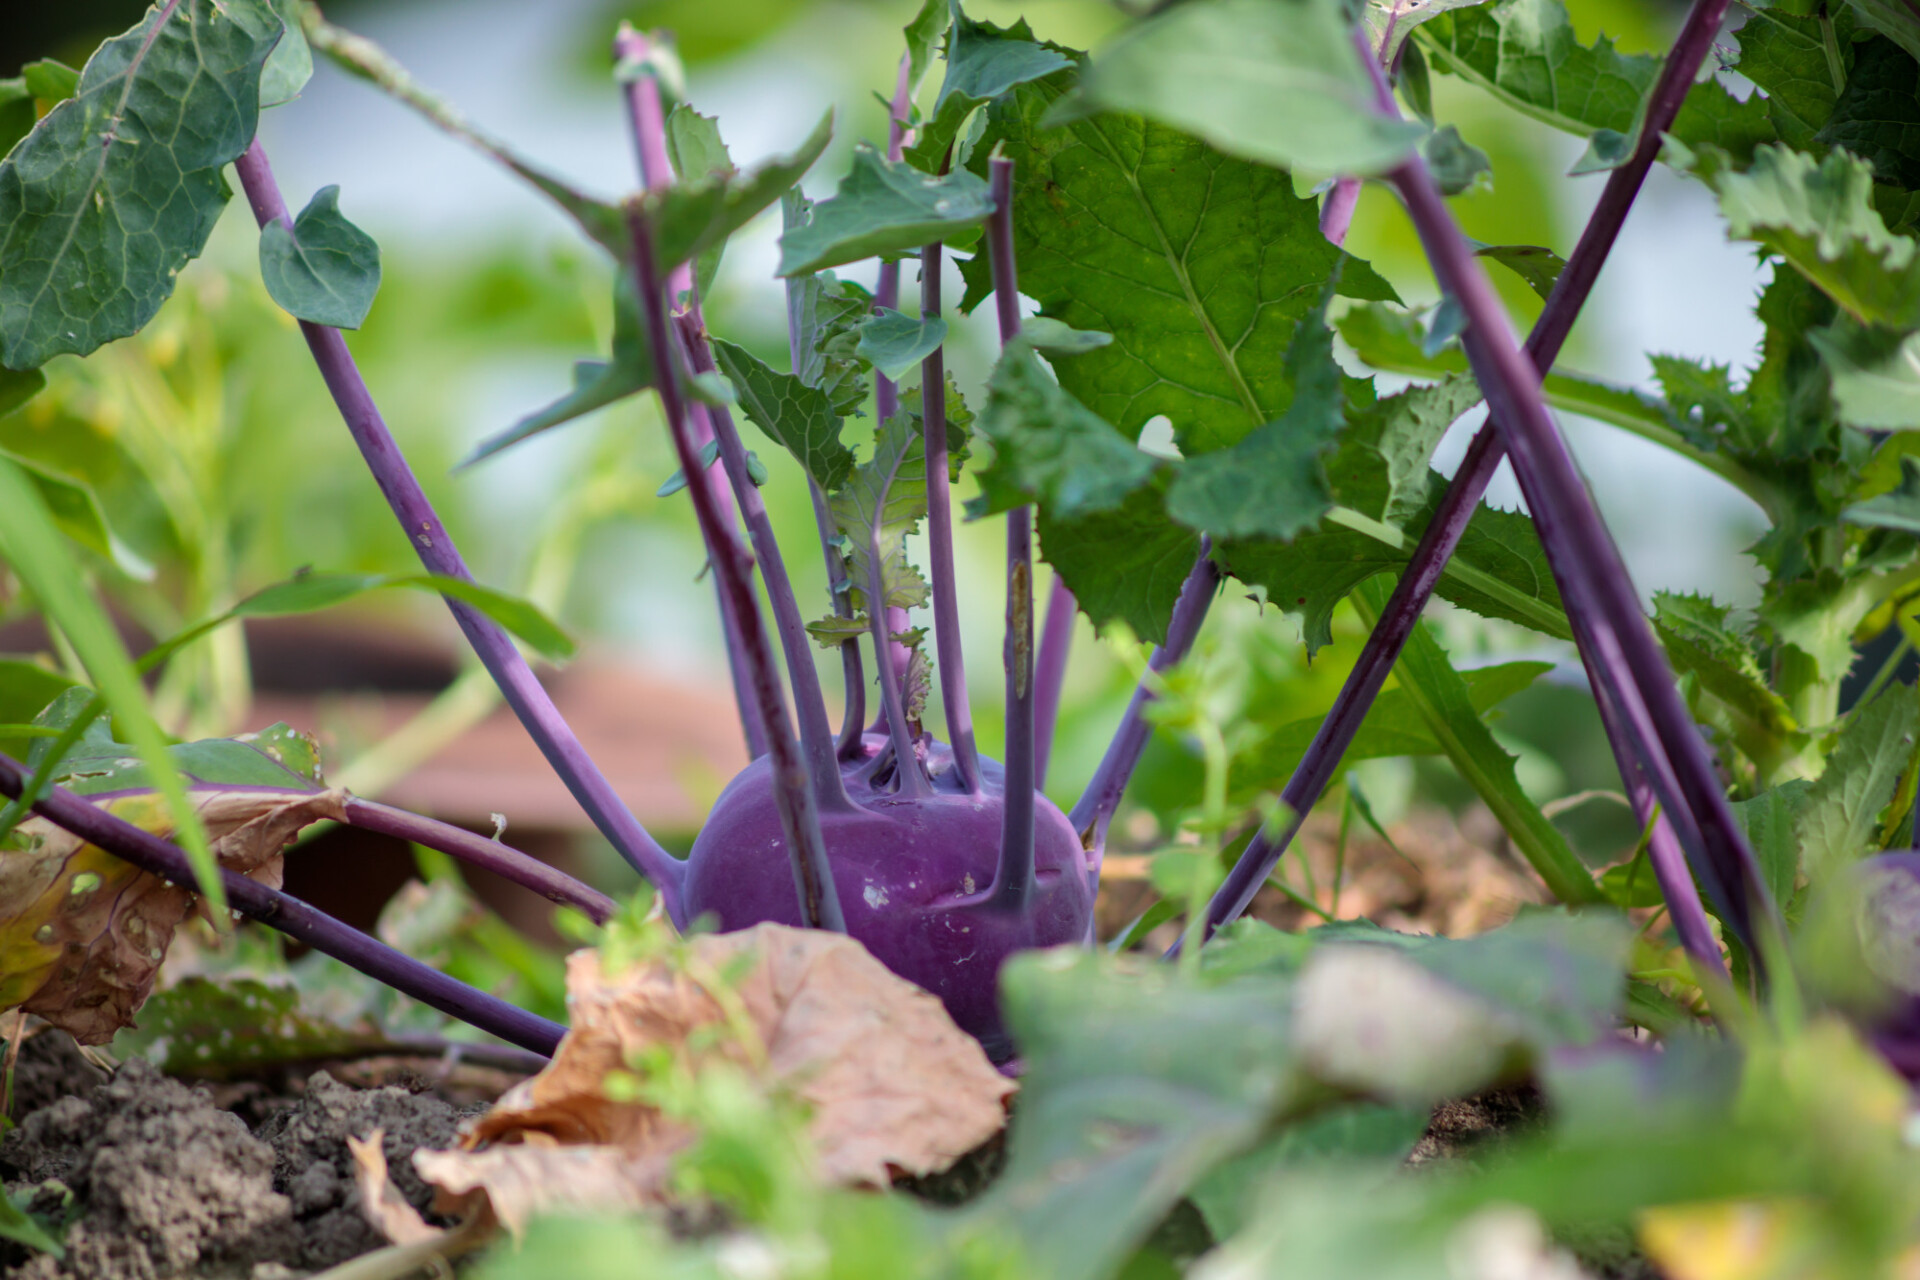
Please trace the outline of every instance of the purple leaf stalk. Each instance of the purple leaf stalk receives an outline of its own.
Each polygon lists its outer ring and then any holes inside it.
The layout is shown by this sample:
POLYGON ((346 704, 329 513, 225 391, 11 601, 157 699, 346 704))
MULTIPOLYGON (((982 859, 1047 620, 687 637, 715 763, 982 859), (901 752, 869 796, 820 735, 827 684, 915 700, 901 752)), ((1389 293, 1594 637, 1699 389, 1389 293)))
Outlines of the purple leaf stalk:
MULTIPOLYGON (((1032 506, 1023 504, 1007 512, 1006 631, 1003 652, 1005 675, 1005 755, 1006 783, 1000 856, 992 893, 995 903, 1010 910, 1022 909, 1034 891, 1034 800, 1038 773, 1035 746, 1032 506)), ((1013 238, 1013 161, 996 155, 990 161, 990 191, 994 207, 986 231, 999 335, 1003 349, 1019 332, 1018 287, 1013 238)))
MULTIPOLYGON (((906 631, 911 626, 907 610, 889 606, 885 611, 888 640, 876 653, 876 662, 880 669, 878 677, 883 687, 890 677, 897 691, 903 685, 911 658, 907 647, 890 639, 891 634, 906 631)), ((898 67, 895 91, 889 107, 889 126, 886 159, 897 164, 901 159, 911 111, 910 58, 904 53, 898 67)), ((900 262, 896 259, 881 262, 876 283, 875 312, 899 309, 900 262)), ((875 404, 878 423, 885 424, 899 412, 898 387, 877 369, 874 374, 875 404)), ((944 394, 944 385, 923 390, 923 402, 944 394)))
MULTIPOLYGON (((222 871, 222 882, 231 907, 429 1006, 516 1045, 550 1056, 566 1029, 461 982, 362 933, 299 900, 232 871, 222 871)), ((185 853, 173 844, 56 785, 33 806, 34 812, 95 846, 173 884, 192 885, 196 880, 185 853)), ((0 793, 16 798, 26 785, 26 771, 20 763, 0 754, 0 793)))
MULTIPOLYGON (((473 607, 450 598, 446 602, 462 632, 545 757, 597 827, 628 862, 658 887, 669 915, 678 920, 680 865, 636 820, 582 746, 505 630, 473 607)), ((419 559, 430 572, 471 579, 469 571, 386 426, 339 330, 300 320, 300 327, 322 376, 348 428, 419 559)), ((262 146, 256 139, 235 164, 244 191, 260 226, 276 221, 290 228, 291 220, 262 146)), ((685 474, 698 477, 697 466, 685 474)))
POLYGON ((1074 631, 1077 602, 1063 580, 1056 576, 1053 580, 1039 646, 1035 676, 1036 787, 1044 789, 1074 631))
MULTIPOLYGON (((1259 832, 1208 907, 1209 932, 1242 913, 1298 829, 1301 818, 1319 798, 1402 649, 1505 452, 1495 414, 1477 434, 1347 682, 1283 794, 1293 815, 1259 832)), ((1632 158, 1610 174, 1604 192, 1527 342, 1527 352, 1537 370, 1550 368, 1613 246, 1661 143, 1713 41, 1726 8, 1726 0, 1699 0, 1691 11, 1648 101, 1645 125, 1632 158)), ((1650 853, 1683 946, 1703 964, 1718 972, 1720 955, 1680 854, 1669 814, 1692 828, 1691 813, 1681 806, 1655 816, 1652 773, 1663 772, 1649 760, 1651 744, 1621 721, 1619 680, 1594 679, 1596 699, 1642 822, 1655 820, 1650 853)), ((1340 179, 1323 210, 1322 228, 1336 243, 1345 235, 1359 191, 1357 179, 1340 179)), ((1446 221, 1446 210, 1437 197, 1420 203, 1427 222, 1446 221)), ((1482 278, 1480 328, 1500 326, 1498 310, 1489 311, 1482 278)), ((1364 61, 1378 77, 1378 62, 1367 47, 1364 61)), ((1663 778, 1669 796, 1678 798, 1678 783, 1663 778)), ((1594 653, 1596 636, 1581 645, 1583 656, 1594 653)), ((1582 629, 1583 610, 1568 610, 1582 629)), ((1452 264, 1472 275, 1472 264, 1456 261, 1452 264)), ((1688 723, 1686 735, 1696 746, 1699 738, 1688 723)), ((1695 827, 1691 846, 1704 849, 1695 827)), ((1646 631, 1635 602, 1635 625, 1646 631)))
MULTIPOLYGON (((760 619, 747 557, 723 522, 714 493, 708 487, 689 483, 688 490, 711 551, 718 587, 730 601, 741 626, 741 658, 766 729, 777 807, 787 846, 803 920, 811 927, 847 931, 827 857, 815 792, 804 758, 789 727, 783 692, 760 619)), ((690 478, 699 475, 698 445, 694 442, 681 392, 677 354, 669 337, 664 282, 657 266, 652 231, 644 214, 630 206, 628 214, 635 277, 664 415, 683 473, 690 478)))

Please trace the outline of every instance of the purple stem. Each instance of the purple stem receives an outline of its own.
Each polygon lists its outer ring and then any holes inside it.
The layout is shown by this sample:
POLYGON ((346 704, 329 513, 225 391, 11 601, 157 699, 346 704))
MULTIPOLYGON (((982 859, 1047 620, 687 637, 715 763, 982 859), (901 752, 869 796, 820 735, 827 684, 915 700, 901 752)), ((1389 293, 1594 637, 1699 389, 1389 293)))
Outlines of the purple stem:
MULTIPOLYGON (((845 696, 842 726, 836 744, 836 759, 842 761, 858 760, 864 753, 863 737, 865 690, 859 644, 848 642, 840 645, 845 696)), ((825 493, 809 473, 806 479, 819 541, 823 554, 835 615, 846 620, 853 616, 846 574, 845 558, 836 548, 837 529, 825 493)), ((809 353, 803 351, 800 308, 802 280, 786 280, 790 365, 796 377, 800 375, 809 353)), ((788 220, 787 230, 792 230, 793 204, 783 201, 783 214, 788 220)))
MULTIPOLYGON (((717 583, 741 621, 742 658, 767 732, 775 798, 790 855, 802 917, 810 927, 846 932, 805 762, 793 739, 778 675, 760 618, 746 554, 724 525, 715 493, 707 486, 692 484, 687 488, 711 550, 717 583)), ((684 475, 698 474, 698 451, 685 415, 677 354, 670 338, 662 283, 657 265, 652 232, 644 212, 630 205, 628 215, 634 270, 664 416, 684 475)))
POLYGON ((1035 770, 1036 789, 1044 789, 1077 612, 1077 603, 1062 579, 1056 576, 1052 583, 1046 616, 1040 639, 1036 671, 1035 720, 1036 749, 1035 770))
MULTIPOLYGON (((892 634, 907 631, 912 626, 909 614, 905 608, 888 607, 885 611, 885 645, 875 651, 879 679, 884 684, 890 670, 897 689, 905 679, 911 656, 906 646, 891 639, 892 634)), ((895 93, 889 109, 889 132, 886 158, 892 162, 901 161, 907 120, 910 111, 909 58, 903 54, 898 70, 895 93)), ((876 284, 875 311, 899 309, 900 263, 894 260, 881 263, 876 284)), ((874 376, 877 419, 882 425, 899 413, 898 387, 894 382, 876 370, 874 376)), ((923 391, 923 401, 929 393, 923 391)))
MULTIPOLYGON (((672 183, 671 163, 666 148, 663 106, 656 77, 647 71, 627 82, 626 94, 643 187, 650 189, 672 183)), ((743 623, 716 580, 715 588, 735 700, 750 758, 757 758, 768 750, 768 734, 741 659, 743 623)), ((644 66, 652 48, 650 37, 623 23, 614 39, 615 58, 644 66)), ((688 483, 708 486, 722 517, 721 526, 731 535, 735 529, 732 504, 724 484, 709 472, 687 473, 688 483)), ((679 263, 669 275, 670 302, 685 295, 697 309, 693 291, 692 263, 679 263)), ((690 422, 696 446, 702 450, 712 436, 711 424, 698 405, 690 422)), ((711 543, 707 548, 710 561, 715 553, 711 543)))
POLYGON ((353 827, 385 834, 443 852, 528 889, 557 904, 575 907, 597 924, 603 924, 619 909, 611 898, 556 869, 498 841, 438 820, 357 797, 346 800, 344 821, 353 827))
MULTIPOLYGON (((763 498, 748 471, 747 452, 728 409, 702 406, 706 409, 758 560, 792 686, 801 744, 818 804, 824 810, 851 812, 855 806, 847 794, 836 756, 836 739, 827 719, 823 693, 806 631, 763 498)), ((684 354, 698 373, 717 372, 696 305, 675 325, 684 354)))
MULTIPOLYGON (((464 984, 316 910, 304 902, 230 870, 221 873, 228 903, 236 910, 358 970, 404 994, 508 1042, 550 1056, 566 1029, 464 984)), ((175 885, 192 885, 197 880, 185 854, 177 846, 118 817, 57 785, 32 807, 35 812, 65 830, 155 876, 175 885)), ((26 772, 20 763, 0 754, 0 794, 17 797, 26 783, 26 772)))
POLYGON ((1170 619, 1165 642, 1154 650, 1148 661, 1148 676, 1142 678, 1090 783, 1068 818, 1091 857, 1090 870, 1096 888, 1106 840, 1107 828, 1151 733, 1143 711, 1154 698, 1152 677, 1184 659, 1201 629, 1222 578, 1210 554, 1211 540, 1202 536, 1200 553, 1183 585, 1170 619))
MULTIPOLYGON (((1338 698, 1282 794, 1296 815, 1304 815, 1319 799, 1408 639, 1506 450, 1491 419, 1479 430, 1338 698)), ((1632 159, 1611 173, 1598 203, 1530 335, 1526 349, 1537 369, 1550 369, 1591 290, 1660 147, 1660 135, 1671 124, 1717 32, 1728 0, 1700 0, 1690 13, 1650 97, 1645 128, 1632 159)), ((1209 932, 1241 915, 1297 831, 1299 817, 1258 833, 1209 905, 1209 932)), ((1627 777, 1638 776, 1637 757, 1619 735, 1625 729, 1607 706, 1602 717, 1615 730, 1609 734, 1627 777)), ((1689 879, 1675 885, 1694 905, 1673 907, 1678 928, 1681 915, 1701 914, 1689 879)), ((1597 700, 1607 698, 1602 679, 1593 682, 1597 700)), ((1323 227, 1340 227, 1340 218, 1323 215, 1323 227)), ((1365 61, 1378 68, 1369 50, 1365 61)))
MULTIPOLYGON (((448 598, 447 604, 464 635, 543 754, 599 830, 632 866, 654 883, 672 920, 681 925, 681 888, 685 865, 666 852, 632 815, 571 730, 511 639, 497 623, 467 604, 448 598)), ((320 372, 348 428, 420 560, 430 572, 470 579, 471 575, 383 421, 339 330, 303 321, 298 322, 320 372)), ((235 165, 258 224, 292 224, 263 149, 256 139, 235 165)))
POLYGON ((1325 238, 1336 246, 1343 245, 1350 228, 1361 190, 1361 180, 1350 177, 1343 177, 1336 180, 1323 205, 1320 222, 1320 228, 1325 238))
MULTIPOLYGON (((1670 814, 1684 801, 1699 822, 1705 845, 1695 870, 1719 905, 1722 918, 1758 960, 1756 930, 1773 924, 1777 913, 1714 772, 1703 741, 1676 688, 1673 675, 1644 616, 1635 588, 1542 398, 1539 373, 1511 339, 1497 298, 1420 157, 1414 156, 1387 174, 1405 202, 1441 286, 1459 301, 1469 321, 1465 344, 1470 362, 1509 449, 1511 461, 1570 612, 1581 611, 1598 636, 1611 631, 1620 648, 1619 662, 1601 661, 1596 668, 1616 700, 1626 706, 1624 691, 1633 687, 1644 701, 1681 788, 1680 796, 1661 796, 1670 814)), ((1391 91, 1371 56, 1364 60, 1374 78, 1383 112, 1395 112, 1391 91)), ((1658 769, 1649 781, 1659 788, 1658 769)))
MULTIPOLYGON (((945 395, 944 348, 936 347, 922 363, 923 432, 928 511, 927 535, 937 661, 942 700, 958 783, 969 793, 979 792, 980 775, 963 659, 952 534, 945 395)), ((922 323, 941 314, 942 244, 934 242, 922 248, 922 323)))
MULTIPOLYGON (((991 898, 999 905, 1013 911, 1024 907, 1033 890, 1036 770, 1034 698, 1032 508, 1023 504, 1007 513, 1007 604, 1003 664, 1005 671, 1005 775, 1001 848, 991 898)), ((1003 349, 1019 333, 1018 286, 1012 227, 1013 161, 997 155, 990 160, 990 191, 994 208, 986 227, 999 335, 1003 349)))

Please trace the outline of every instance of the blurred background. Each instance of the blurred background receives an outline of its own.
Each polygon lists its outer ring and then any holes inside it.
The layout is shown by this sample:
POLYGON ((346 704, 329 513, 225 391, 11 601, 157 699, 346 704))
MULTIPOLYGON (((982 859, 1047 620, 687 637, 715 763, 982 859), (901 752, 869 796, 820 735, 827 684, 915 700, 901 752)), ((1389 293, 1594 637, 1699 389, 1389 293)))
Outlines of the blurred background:
MULTIPOLYGON (((348 339, 388 420, 480 580, 536 598, 583 641, 583 657, 553 678, 558 700, 644 821, 680 848, 742 757, 700 545, 686 498, 654 496, 675 465, 650 399, 634 399, 464 472, 449 470, 474 444, 566 389, 572 362, 605 349, 608 267, 551 208, 491 163, 442 136, 373 89, 322 62, 300 100, 265 114, 260 134, 292 207, 339 183, 342 210, 381 243, 384 280, 368 323, 348 339)), ((99 572, 132 637, 164 635, 300 568, 415 572, 416 563, 333 411, 294 324, 265 298, 254 261, 255 230, 238 201, 155 324, 137 339, 49 367, 55 385, 5 429, 58 435, 104 496, 117 544, 99 572)), ((692 103, 717 117, 738 164, 792 146, 830 106, 839 120, 835 144, 804 185, 815 198, 831 194, 854 141, 885 138, 883 106, 915 0, 390 0, 327 5, 329 19, 379 41, 433 89, 530 157, 590 190, 611 195, 634 186, 632 154, 606 51, 619 20, 676 31, 692 103)), ((482 829, 504 813, 512 841, 617 887, 630 882, 460 655, 452 625, 436 602, 393 597, 309 620, 254 626, 203 643, 155 693, 175 730, 218 735, 283 719, 320 731, 336 780, 482 829)), ((1764 276, 1748 249, 1728 244, 1706 190, 1656 169, 1561 363, 1630 385, 1648 381, 1648 350, 1749 364, 1760 332, 1748 308, 1764 276)), ((1757 596, 1744 546, 1762 529, 1760 514, 1729 487, 1657 448, 1595 423, 1564 421, 1641 589, 1698 590, 1741 605, 1757 596)), ((1445 76, 1435 76, 1436 110, 1493 159, 1493 187, 1454 200, 1469 235, 1569 251, 1602 179, 1563 177, 1583 144, 1504 110, 1445 76)), ((1538 801, 1619 787, 1569 651, 1514 629, 1442 610, 1443 631, 1460 665, 1543 656, 1561 667, 1504 705, 1498 728, 1538 801)), ((1360 628, 1349 615, 1309 668, 1293 621, 1228 593, 1216 608, 1195 666, 1219 714, 1270 729, 1323 711, 1356 652, 1360 628)), ((1064 808, 1080 793, 1118 717, 1145 651, 1124 634, 1096 637, 1082 620, 1048 790, 1064 808)), ((786 367, 774 215, 734 240, 706 306, 710 327, 786 367)), ((983 750, 999 754, 1000 528, 990 522, 958 531, 969 674, 983 750)), ((12 6, 0 31, 0 76, 47 54, 79 66, 99 40, 135 23, 143 6, 111 0, 12 6)), ((1165 736, 1151 750, 1122 840, 1150 846, 1197 801, 1198 765, 1183 743, 1165 736)), ((1416 303, 1437 296, 1406 221, 1384 193, 1369 190, 1349 244, 1416 303)), ((799 471, 762 447, 773 468, 767 497, 804 607, 827 611, 825 576, 799 471)), ((1469 794, 1438 760, 1369 762, 1359 773, 1376 815, 1389 825, 1427 804, 1463 809, 1469 794)), ((969 13, 1003 23, 1025 15, 1040 37, 1093 48, 1124 16, 1099 0, 969 0, 969 13)), ((1609 34, 1627 51, 1662 51, 1683 10, 1660 0, 1573 0, 1580 38, 1609 34)), ((1606 804, 1569 807, 1559 818, 1594 863, 1623 855, 1634 836, 1624 812, 1606 804)), ((958 324, 949 363, 973 399, 993 355, 985 314, 958 324)), ((365 858, 368 883, 404 880, 407 860, 342 846, 335 856, 365 858)), ((1498 280, 1519 329, 1540 304, 1516 279, 1498 280)), ((328 905, 342 877, 300 877, 289 884, 328 905)), ((1479 415, 1455 428, 1440 461, 1450 471, 1479 415)), ((1242 775, 1235 792, 1275 791, 1285 778, 1242 775)), ((839 661, 823 654, 822 679, 837 697, 839 661)), ((1519 505, 1505 470, 1491 497, 1519 505)), ((16 626, 0 649, 35 647, 16 626)))

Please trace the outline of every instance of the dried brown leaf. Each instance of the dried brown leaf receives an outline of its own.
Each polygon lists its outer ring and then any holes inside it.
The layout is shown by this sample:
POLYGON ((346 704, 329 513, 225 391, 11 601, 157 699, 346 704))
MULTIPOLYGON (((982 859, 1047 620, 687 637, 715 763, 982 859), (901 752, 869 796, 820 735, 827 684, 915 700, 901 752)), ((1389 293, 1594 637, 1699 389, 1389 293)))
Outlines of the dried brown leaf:
POLYGON ((501 1219, 513 1227, 537 1209, 654 1203, 663 1197, 673 1155, 693 1138, 687 1127, 644 1102, 608 1097, 606 1081, 647 1053, 664 1047, 695 1064, 722 1059, 746 1070, 770 1090, 787 1090, 807 1107, 820 1178, 835 1184, 886 1185, 893 1173, 922 1174, 941 1171, 1001 1129, 1013 1084, 992 1066, 976 1041, 956 1027, 937 998, 891 973, 854 939, 820 931, 763 924, 747 931, 689 939, 678 961, 651 960, 610 975, 595 951, 570 956, 568 982, 572 1027, 547 1069, 511 1089, 471 1130, 466 1145, 495 1144, 485 1151, 416 1154, 421 1176, 451 1193, 485 1189, 501 1219), (692 1034, 719 1022, 742 1034, 692 1034), (719 975, 742 972, 730 985, 719 975))
POLYGON ((445 1231, 430 1225, 391 1183, 383 1148, 384 1131, 376 1126, 364 1139, 348 1134, 346 1143, 354 1162, 354 1175, 363 1213, 371 1225, 394 1244, 411 1244, 442 1237, 445 1231))
MULTIPOLYGON (((150 992, 174 931, 196 902, 191 890, 148 874, 39 817, 20 825, 9 848, 0 851, 0 1009, 22 1007, 72 1034, 82 1044, 102 1044, 127 1025, 150 992)), ((301 795, 275 791, 203 790, 192 793, 219 864, 277 888, 281 880, 281 851, 299 830, 317 819, 341 817, 345 793, 336 789, 301 795)), ((170 837, 171 821, 160 798, 145 792, 99 801, 113 813, 146 830, 170 837)))

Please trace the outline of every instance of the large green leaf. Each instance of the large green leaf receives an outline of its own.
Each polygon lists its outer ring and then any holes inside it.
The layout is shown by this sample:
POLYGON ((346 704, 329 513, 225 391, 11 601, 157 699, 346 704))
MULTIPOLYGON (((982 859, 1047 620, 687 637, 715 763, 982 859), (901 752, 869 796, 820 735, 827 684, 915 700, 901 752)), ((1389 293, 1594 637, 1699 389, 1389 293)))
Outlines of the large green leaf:
POLYGON ((1036 526, 1047 562, 1062 576, 1081 608, 1098 627, 1116 619, 1124 621, 1140 639, 1153 643, 1164 642, 1176 599, 1199 554, 1200 535, 1168 519, 1165 512, 1165 478, 1163 474, 1150 484, 1131 491, 1118 507, 1070 519, 1056 517, 1042 506, 1036 526))
MULTIPOLYGON (((1020 87, 994 104, 985 145, 996 140, 1015 164, 1014 229, 1021 292, 1040 303, 1040 314, 1079 329, 1113 334, 1111 345, 1052 359, 1062 388, 1132 439, 1154 416, 1165 414, 1186 457, 1225 447, 1285 413, 1294 393, 1284 359, 1289 340, 1344 256, 1319 233, 1317 203, 1295 195, 1288 174, 1216 151, 1198 139, 1140 119, 1109 113, 1049 129, 1040 120, 1073 82, 1069 72, 1020 87)), ((1345 258, 1339 286, 1345 297, 1391 298, 1391 288, 1362 262, 1345 258)), ((963 263, 969 310, 992 292, 985 256, 963 263)))
POLYGON ((1871 164, 1877 181, 1913 190, 1920 187, 1920 63, 1888 40, 1873 39, 1853 47, 1853 68, 1828 120, 1818 135, 1821 142, 1843 148, 1871 164))
POLYGON ((1298 166, 1320 173, 1379 174, 1411 155, 1427 129, 1383 115, 1376 104, 1374 87, 1353 40, 1351 14, 1336 0, 1193 0, 1136 26, 1098 54, 1083 79, 1081 95, 1091 107, 1143 116, 1201 137, 1222 151, 1285 168, 1298 166))
POLYGON ((269 56, 261 72, 259 102, 263 109, 285 104, 295 99, 310 79, 313 71, 312 51, 301 25, 298 0, 274 0, 273 7, 282 20, 284 33, 269 56))
POLYGON ((1833 398, 1841 419, 1853 426, 1873 430, 1906 430, 1920 427, 1920 334, 1865 327, 1848 320, 1808 334, 1831 374, 1833 398))
POLYGON ((1739 33, 1738 70, 1763 90, 1774 124, 1783 141, 1796 146, 1807 146, 1829 119, 1846 80, 1853 49, 1843 30, 1837 30, 1830 54, 1824 26, 1851 28, 1851 21, 1843 8, 1834 20, 1792 14, 1780 8, 1754 8, 1739 33))
POLYGON ((272 299, 295 318, 340 329, 358 329, 370 309, 380 282, 379 249, 373 238, 346 218, 338 208, 339 186, 322 187, 289 227, 276 221, 268 224, 260 234, 259 253, 262 278, 272 299))
POLYGON ((1016 341, 1006 347, 989 380, 987 400, 980 415, 979 430, 995 447, 992 463, 977 473, 983 494, 968 504, 968 514, 976 518, 1037 500, 1048 516, 1067 521, 1113 509, 1152 477, 1158 463, 1065 391, 1043 369, 1028 343, 1016 341))
MULTIPOLYGON (((1502 0, 1492 5, 1451 11, 1420 27, 1416 35, 1429 54, 1434 68, 1466 78, 1526 114, 1574 134, 1629 136, 1637 132, 1640 107, 1659 72, 1660 60, 1646 55, 1621 55, 1604 35, 1592 46, 1580 45, 1562 0, 1502 0)), ((1714 144, 1741 158, 1775 137, 1765 101, 1755 96, 1742 103, 1712 79, 1694 85, 1668 133, 1688 145, 1714 144)), ((1622 160, 1627 147, 1612 147, 1622 160)))
MULTIPOLYGON (((280 722, 263 730, 236 738, 210 739, 173 745, 166 750, 175 769, 195 787, 266 787, 316 791, 323 785, 318 744, 311 736, 280 722)), ((151 775, 144 763, 131 754, 133 747, 115 740, 108 719, 88 715, 93 696, 88 689, 76 687, 65 691, 33 721, 44 729, 65 730, 81 717, 88 721, 74 745, 53 765, 52 781, 79 795, 98 795, 152 789, 151 775)), ((56 744, 51 738, 36 739, 25 762, 36 770, 47 764, 56 744)))
POLYGON ((986 182, 964 169, 942 176, 931 176, 903 162, 890 162, 867 145, 855 148, 851 170, 831 199, 812 206, 810 221, 789 230, 781 238, 780 276, 795 276, 876 256, 894 257, 981 226, 993 209, 986 182))
POLYGON ((883 309, 861 325, 856 353, 871 364, 883 376, 896 381, 922 361, 946 341, 948 324, 940 317, 910 317, 892 309, 883 309))
POLYGON ((85 66, 76 95, 54 108, 0 164, 0 363, 18 369, 35 367, 60 353, 84 354, 141 328, 171 293, 178 271, 201 251, 229 195, 221 170, 251 143, 258 118, 260 70, 281 34, 281 24, 267 0, 166 0, 132 30, 103 44, 85 66))
MULTIPOLYGON (((1591 876, 1562 835, 1520 786, 1514 770, 1515 758, 1499 746, 1475 709, 1466 684, 1425 626, 1416 624, 1395 666, 1395 674, 1451 762, 1500 821, 1512 841, 1560 901, 1571 904, 1594 902, 1602 898, 1591 876)), ((1369 623, 1377 620, 1389 598, 1389 589, 1378 579, 1360 586, 1355 594, 1369 623)))
POLYGON ((1217 538, 1289 538, 1316 525, 1333 505, 1320 460, 1342 428, 1344 402, 1341 373, 1332 356, 1332 334, 1324 317, 1338 276, 1322 292, 1318 305, 1301 320, 1287 349, 1286 372, 1295 394, 1283 416, 1254 430, 1231 446, 1183 461, 1168 493, 1168 511, 1177 521, 1217 538))
POLYGON ((1839 150, 1820 161, 1784 146, 1761 147, 1746 172, 1734 171, 1714 152, 1701 153, 1695 169, 1717 192, 1732 235, 1754 240, 1782 256, 1844 309, 1863 322, 1905 329, 1920 326, 1920 255, 1912 238, 1891 233, 1872 204, 1873 178, 1871 167, 1839 150))
POLYGON ((1848 0, 1850 10, 1863 25, 1888 37, 1915 59, 1920 59, 1920 19, 1903 0, 1848 0))
POLYGON ((945 46, 946 73, 933 109, 907 154, 909 159, 927 171, 938 171, 971 112, 1015 87, 1061 70, 1071 62, 1065 50, 1037 41, 1023 18, 1008 29, 969 18, 954 0, 945 46))
POLYGON ((791 374, 777 372, 742 347, 717 339, 713 345, 717 365, 734 386, 746 415, 772 439, 787 448, 824 492, 830 493, 843 486, 854 467, 854 455, 840 439, 842 417, 827 392, 791 374))

